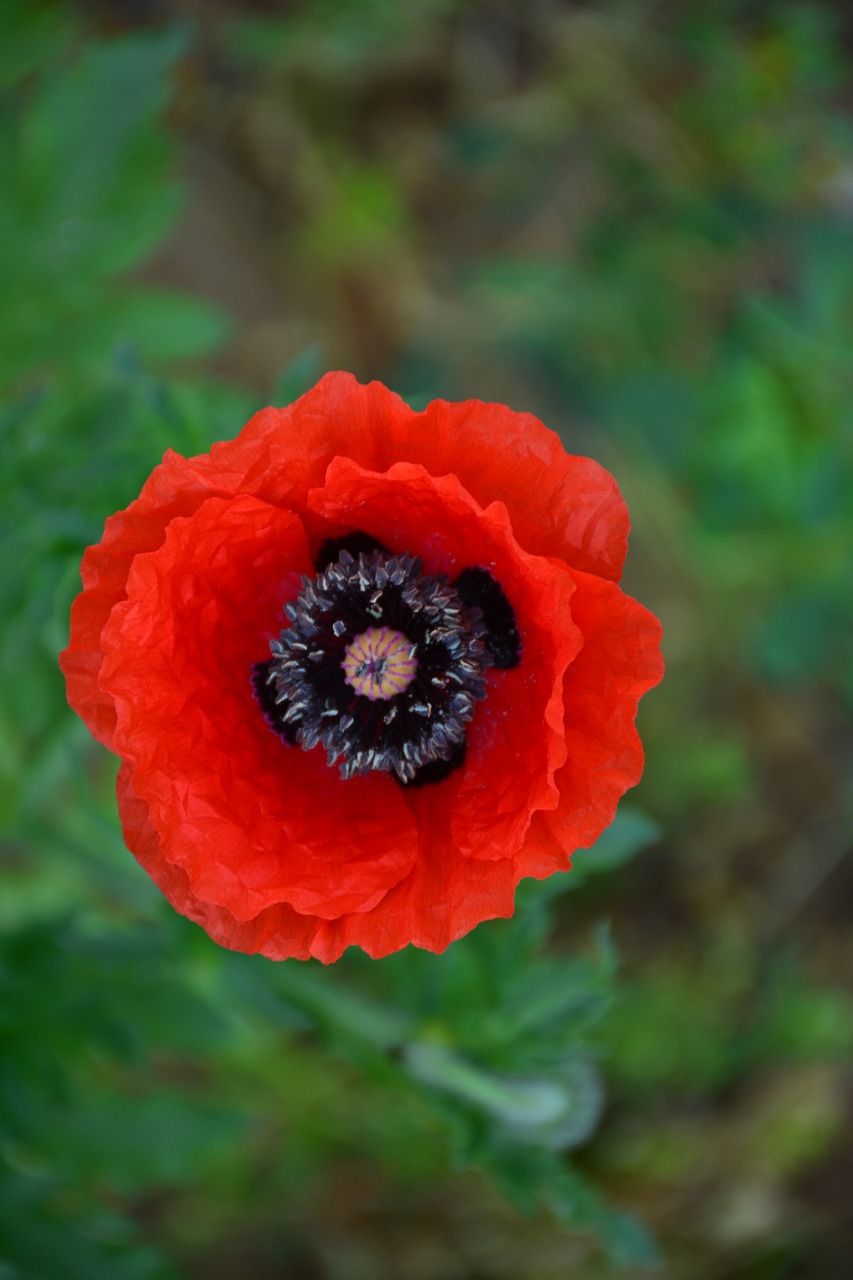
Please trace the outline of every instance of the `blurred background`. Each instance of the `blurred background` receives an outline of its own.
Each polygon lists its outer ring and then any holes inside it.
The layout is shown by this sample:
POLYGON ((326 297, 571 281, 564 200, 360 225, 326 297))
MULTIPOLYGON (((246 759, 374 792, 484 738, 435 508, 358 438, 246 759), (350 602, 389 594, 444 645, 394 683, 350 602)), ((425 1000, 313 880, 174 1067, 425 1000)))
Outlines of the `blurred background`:
POLYGON ((511 0, 2 1, 0 5, 0 536, 3 548, 0 731, 0 1280, 548 1280, 655 1274, 670 1280, 841 1280, 853 1255, 853 960, 850 845, 853 406, 853 13, 839 3, 511 0), (437 397, 495 399, 532 412, 618 475, 635 524, 625 585, 664 620, 668 676, 640 710, 648 770, 609 834, 564 877, 524 889, 515 921, 486 924, 439 958, 410 951, 375 964, 351 954, 332 970, 227 954, 168 908, 120 844, 113 793, 115 766, 67 709, 57 665, 83 547, 99 538, 104 518, 131 500, 166 447, 200 453, 266 403, 285 404, 335 366, 384 381, 417 406, 437 397), (521 1104, 547 1086, 562 1100, 559 1117, 543 1126, 521 1104))

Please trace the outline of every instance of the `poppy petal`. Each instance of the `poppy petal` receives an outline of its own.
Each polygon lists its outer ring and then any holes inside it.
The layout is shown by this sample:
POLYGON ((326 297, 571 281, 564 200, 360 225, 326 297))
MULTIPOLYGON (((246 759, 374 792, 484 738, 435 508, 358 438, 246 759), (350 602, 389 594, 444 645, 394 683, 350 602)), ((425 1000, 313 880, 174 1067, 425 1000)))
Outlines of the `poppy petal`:
POLYGON ((639 699, 662 679, 665 667, 660 649, 662 629, 656 617, 610 582, 575 572, 576 592, 573 598, 573 614, 584 635, 584 646, 566 672, 564 687, 567 757, 556 778, 562 800, 555 810, 535 815, 531 828, 531 850, 528 874, 540 877, 568 867, 572 851, 591 845, 614 818, 619 798, 640 780, 645 757, 635 721, 639 699))
POLYGON ((133 767, 123 761, 117 779, 117 796, 123 834, 127 846, 177 911, 202 926, 214 940, 222 946, 251 954, 263 952, 273 959, 293 958, 306 959, 311 958, 313 941, 323 925, 316 917, 300 914, 284 903, 267 908, 249 921, 239 921, 224 908, 205 901, 194 894, 187 873, 179 866, 165 858, 158 833, 150 822, 148 806, 137 796, 133 786, 133 767))
MULTIPOLYGON (((328 466, 325 485, 308 493, 308 508, 333 522, 355 512, 360 527, 394 550, 420 555, 428 572, 456 576, 461 565, 486 565, 499 581, 515 613, 522 635, 523 657, 518 669, 489 673, 489 694, 469 726, 466 768, 446 784, 453 792, 452 830, 459 850, 469 856, 502 859, 513 855, 522 842, 534 811, 557 806, 560 798, 553 776, 566 757, 563 730, 563 674, 582 644, 582 634, 573 621, 570 603, 575 581, 559 561, 529 555, 516 543, 505 506, 497 501, 484 510, 454 476, 431 476, 422 466, 400 462, 382 474, 367 471, 351 459, 337 458, 328 466)), ((409 801, 420 822, 437 801, 431 791, 413 791, 409 801)))
POLYGON ((149 819, 161 838, 165 856, 183 869, 196 896, 227 909, 238 920, 249 920, 271 903, 285 902, 298 911, 325 916, 370 909, 412 867, 417 851, 417 833, 403 798, 390 778, 376 775, 344 782, 326 766, 322 755, 289 748, 270 732, 251 690, 251 667, 280 628, 282 604, 297 594, 300 571, 311 565, 299 517, 249 497, 207 500, 192 517, 173 519, 160 549, 135 557, 127 582, 127 599, 114 608, 101 638, 105 655, 100 684, 114 699, 117 716, 115 746, 134 769, 134 793, 149 806, 149 819))
POLYGON ((433 475, 455 474, 469 493, 485 507, 497 495, 507 507, 518 539, 532 553, 559 557, 580 569, 618 581, 624 561, 630 524, 627 509, 613 477, 594 460, 567 454, 559 437, 531 414, 518 413, 498 403, 434 401, 420 414, 380 383, 361 385, 349 374, 337 372, 327 374, 310 392, 284 410, 266 409, 253 417, 235 441, 213 448, 210 468, 246 476, 240 487, 273 500, 303 505, 309 489, 322 483, 327 464, 336 456, 349 457, 368 469, 381 472, 401 461, 421 464, 433 475), (256 467, 259 453, 265 458, 262 468, 256 467))
POLYGON ((517 878, 510 859, 497 864, 468 861, 460 867, 451 846, 434 839, 430 858, 424 858, 401 884, 392 889, 376 910, 328 920, 298 913, 284 903, 270 906, 248 921, 238 920, 225 909, 195 896, 185 870, 164 858, 159 835, 149 820, 148 807, 134 792, 132 767, 124 762, 119 772, 117 791, 124 838, 131 851, 177 911, 200 924, 219 945, 250 954, 261 953, 274 960, 315 958, 326 964, 336 961, 348 946, 357 946, 374 958, 384 957, 410 944, 438 953, 481 921, 511 915, 517 878))

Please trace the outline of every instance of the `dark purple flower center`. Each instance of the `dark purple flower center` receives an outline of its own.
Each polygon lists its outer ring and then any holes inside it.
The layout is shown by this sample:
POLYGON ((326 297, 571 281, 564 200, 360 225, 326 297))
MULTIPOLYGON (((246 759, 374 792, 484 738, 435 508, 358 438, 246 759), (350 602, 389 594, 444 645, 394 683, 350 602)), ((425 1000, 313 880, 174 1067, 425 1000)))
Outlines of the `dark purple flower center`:
POLYGON ((424 574, 418 557, 393 554, 362 533, 349 539, 323 544, 317 577, 305 578, 298 598, 284 608, 290 625, 270 644, 272 659, 253 668, 254 691, 269 724, 287 743, 309 749, 322 744, 330 766, 337 764, 343 778, 375 771, 389 772, 406 786, 442 780, 464 760, 466 727, 486 692, 485 669, 518 664, 520 641, 512 609, 498 584, 485 569, 466 570, 454 585, 445 576, 424 574))

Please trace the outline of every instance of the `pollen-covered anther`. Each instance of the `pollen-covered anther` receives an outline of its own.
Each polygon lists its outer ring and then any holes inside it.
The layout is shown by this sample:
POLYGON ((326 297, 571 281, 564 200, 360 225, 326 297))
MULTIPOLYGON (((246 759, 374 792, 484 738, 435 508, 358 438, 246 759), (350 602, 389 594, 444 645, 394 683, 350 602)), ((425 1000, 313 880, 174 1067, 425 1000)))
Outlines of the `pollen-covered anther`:
POLYGON ((418 663, 410 641, 403 633, 384 627, 372 627, 359 635, 347 646, 342 666, 346 682, 360 695, 370 700, 388 700, 405 691, 414 679, 418 663))

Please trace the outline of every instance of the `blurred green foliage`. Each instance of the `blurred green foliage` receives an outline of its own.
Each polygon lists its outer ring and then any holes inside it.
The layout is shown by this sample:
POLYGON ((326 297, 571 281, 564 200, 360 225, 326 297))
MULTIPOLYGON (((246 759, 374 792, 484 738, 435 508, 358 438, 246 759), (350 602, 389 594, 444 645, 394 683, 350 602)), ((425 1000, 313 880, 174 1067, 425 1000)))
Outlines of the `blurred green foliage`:
POLYGON ((845 38, 828 6, 664 6, 626 0, 604 9, 451 0, 215 4, 198 28, 176 21, 171 6, 6 2, 0 46, 0 355, 2 688, 0 692, 0 1280, 159 1280, 168 1276, 489 1277, 601 1276, 657 1258, 636 1213, 653 1221, 677 1277, 841 1277, 847 1228, 835 1159, 850 1116, 849 906, 833 889, 850 842, 852 481, 853 149, 843 102, 845 38), (439 957, 410 951, 376 964, 350 954, 332 972, 228 954, 170 911, 121 845, 114 813, 114 767, 67 712, 57 665, 82 549, 135 493, 166 447, 193 454, 233 432, 264 399, 292 400, 329 364, 380 377, 413 400, 489 395, 536 412, 619 474, 637 529, 628 583, 665 619, 669 679, 642 714, 650 761, 640 809, 629 806, 569 876, 523 888, 514 920, 486 925, 439 957), (202 282, 167 250, 186 224, 209 238, 202 282), (408 1245, 378 1244, 365 1202, 411 1223, 408 1245), (478 1183, 450 1169, 479 1169, 533 1225, 530 1236, 478 1183), (228 223, 229 262, 198 209, 228 223), (600 918, 608 915, 627 969, 614 987, 615 951, 600 918), (421 1242, 411 1205, 430 1206, 429 1248, 421 1242), (265 313, 271 286, 281 312, 271 330, 265 313), (470 1207, 466 1230, 453 1216, 456 1199, 470 1207), (248 283, 233 304, 229 271, 248 283))

